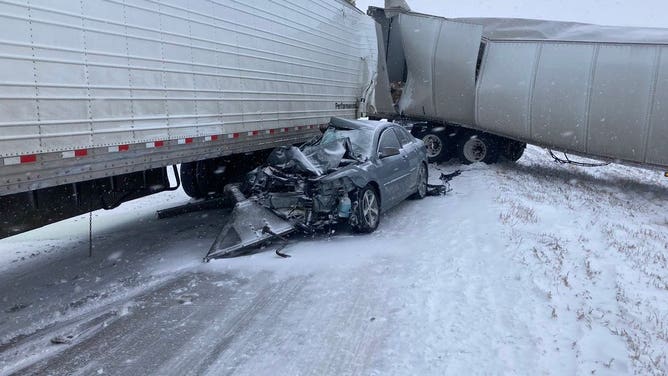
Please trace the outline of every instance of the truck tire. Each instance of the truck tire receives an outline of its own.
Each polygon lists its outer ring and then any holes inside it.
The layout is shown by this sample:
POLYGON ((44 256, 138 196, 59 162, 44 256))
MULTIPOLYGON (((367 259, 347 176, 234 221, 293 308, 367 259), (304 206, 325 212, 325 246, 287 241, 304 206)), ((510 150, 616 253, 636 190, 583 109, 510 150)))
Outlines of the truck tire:
POLYGON ((490 135, 478 133, 470 133, 464 135, 460 140, 458 144, 458 156, 461 162, 465 164, 470 164, 478 162, 482 162, 488 164, 492 164, 497 162, 499 157, 499 147, 496 138, 490 135))
POLYGON ((214 193, 218 191, 222 192, 222 185, 218 190, 217 184, 218 176, 213 172, 216 170, 217 160, 213 159, 202 160, 197 162, 196 171, 197 188, 198 188, 200 197, 205 198, 211 193, 214 193))
POLYGON ((380 221, 380 203, 379 196, 375 188, 370 185, 368 185, 358 192, 358 201, 355 214, 357 219, 353 227, 353 230, 360 233, 370 233, 376 230, 380 221))
POLYGON ((209 159, 200 161, 184 163, 182 164, 180 173, 182 185, 185 192, 190 197, 198 199, 205 198, 211 194, 222 193, 224 187, 230 180, 228 174, 220 172, 221 166, 225 165, 224 161, 217 159, 209 159))
POLYGON ((196 198, 201 198, 203 197, 197 184, 197 162, 190 162, 186 163, 182 163, 180 167, 180 177, 182 186, 184 191, 189 197, 196 198))
POLYGON ((509 161, 514 162, 518 161, 522 156, 524 152, 526 147, 526 143, 521 142, 513 140, 506 139, 502 142, 501 151, 501 156, 505 159, 509 161))
POLYGON ((413 136, 423 141, 427 149, 427 157, 429 163, 436 163, 444 161, 451 157, 447 147, 447 142, 445 130, 434 131, 432 128, 424 131, 419 131, 415 134, 413 136))

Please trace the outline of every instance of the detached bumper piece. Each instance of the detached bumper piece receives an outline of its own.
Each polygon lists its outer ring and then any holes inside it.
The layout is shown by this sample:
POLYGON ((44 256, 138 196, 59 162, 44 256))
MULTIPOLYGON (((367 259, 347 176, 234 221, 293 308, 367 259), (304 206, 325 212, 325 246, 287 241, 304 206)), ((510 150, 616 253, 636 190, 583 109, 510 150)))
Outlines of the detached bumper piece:
POLYGON ((237 202, 232 212, 230 220, 223 228, 203 260, 207 262, 217 258, 229 258, 239 256, 249 252, 253 248, 261 245, 273 239, 279 239, 295 231, 295 227, 289 222, 281 218, 273 212, 254 201, 246 198, 236 186, 227 186, 226 190, 237 202))

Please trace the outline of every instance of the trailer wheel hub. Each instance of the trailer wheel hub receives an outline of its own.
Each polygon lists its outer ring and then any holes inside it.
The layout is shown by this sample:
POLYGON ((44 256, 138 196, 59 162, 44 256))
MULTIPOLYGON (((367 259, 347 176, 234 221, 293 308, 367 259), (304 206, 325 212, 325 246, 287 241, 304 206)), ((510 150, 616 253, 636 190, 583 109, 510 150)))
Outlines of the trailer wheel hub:
POLYGON ((471 162, 479 162, 484 160, 487 155, 488 150, 486 144, 480 138, 473 137, 468 139, 463 146, 463 154, 466 159, 471 162))
POLYGON ((426 134, 422 139, 425 145, 427 150, 427 154, 428 158, 434 158, 440 155, 443 148, 443 144, 441 140, 438 136, 431 134, 426 134))

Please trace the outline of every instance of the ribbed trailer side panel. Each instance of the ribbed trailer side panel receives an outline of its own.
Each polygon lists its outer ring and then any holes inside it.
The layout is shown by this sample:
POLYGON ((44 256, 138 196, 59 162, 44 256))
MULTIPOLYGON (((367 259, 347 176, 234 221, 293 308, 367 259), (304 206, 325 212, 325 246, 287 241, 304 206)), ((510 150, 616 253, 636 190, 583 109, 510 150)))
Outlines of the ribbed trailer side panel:
POLYGON ((668 88, 665 77, 668 61, 662 58, 668 47, 659 45, 537 41, 489 41, 478 84, 476 125, 488 131, 557 149, 630 162, 661 166, 668 166, 668 153, 665 147, 668 125, 661 120, 668 117, 668 109, 661 103, 668 88))
POLYGON ((318 124, 326 123, 331 116, 355 117, 362 92, 370 77, 368 62, 375 59, 375 41, 372 20, 343 1, 299 1, 163 0, 88 0, 84 1, 16 0, 0 2, 0 185, 1 195, 239 152, 306 140, 318 124))

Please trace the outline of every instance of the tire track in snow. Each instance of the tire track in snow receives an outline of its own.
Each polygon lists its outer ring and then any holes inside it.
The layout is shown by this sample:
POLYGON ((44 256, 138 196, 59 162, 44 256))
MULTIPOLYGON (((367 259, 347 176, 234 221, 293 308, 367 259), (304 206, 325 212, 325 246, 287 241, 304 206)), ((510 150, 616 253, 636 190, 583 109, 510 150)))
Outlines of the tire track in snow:
MULTIPOLYGON (((403 291, 403 301, 394 320, 388 325, 397 324, 398 333, 386 342, 403 345, 386 349, 383 358, 389 360, 381 370, 381 374, 470 374, 474 363, 477 369, 512 373, 519 369, 536 369, 535 357, 541 330, 530 325, 534 312, 526 312, 525 306, 536 306, 535 286, 521 273, 516 272, 518 266, 512 256, 512 249, 508 250, 502 242, 502 228, 498 225, 494 205, 495 194, 484 182, 491 171, 485 166, 473 166, 452 183, 454 190, 449 196, 433 199, 427 204, 438 220, 427 224, 416 235, 423 235, 427 240, 415 239, 412 257, 401 260, 405 269, 413 272, 395 272, 408 278, 398 282, 394 289, 403 291)), ((405 209, 403 216, 420 215, 424 209, 417 205, 405 209)), ((433 170, 431 176, 438 175, 433 170)))
POLYGON ((256 298, 252 304, 228 324, 224 324, 223 337, 230 340, 225 340, 225 345, 218 351, 211 352, 198 368, 188 373, 194 375, 207 374, 211 375, 236 374, 239 367, 254 356, 274 328, 274 320, 282 314, 302 290, 306 278, 294 278, 283 281, 279 284, 273 283, 256 298))

